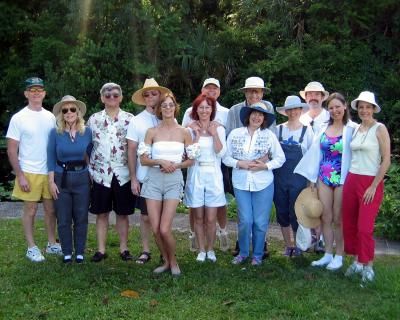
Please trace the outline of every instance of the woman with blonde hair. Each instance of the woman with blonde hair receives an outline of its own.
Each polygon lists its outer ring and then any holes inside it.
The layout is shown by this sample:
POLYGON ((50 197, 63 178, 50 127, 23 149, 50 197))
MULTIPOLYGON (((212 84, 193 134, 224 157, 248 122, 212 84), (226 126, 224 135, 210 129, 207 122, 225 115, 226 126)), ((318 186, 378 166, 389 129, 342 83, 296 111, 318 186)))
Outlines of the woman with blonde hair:
POLYGON ((58 232, 64 257, 62 262, 67 263, 72 263, 73 248, 75 253, 75 260, 78 264, 83 262, 87 235, 89 199, 90 191, 90 181, 87 166, 87 151, 92 141, 92 134, 90 129, 85 127, 83 117, 86 111, 86 107, 84 103, 74 98, 73 96, 68 95, 63 97, 61 101, 54 106, 53 111, 57 121, 57 127, 52 130, 50 134, 47 152, 48 159, 49 181, 49 190, 54 200, 57 219, 58 232))

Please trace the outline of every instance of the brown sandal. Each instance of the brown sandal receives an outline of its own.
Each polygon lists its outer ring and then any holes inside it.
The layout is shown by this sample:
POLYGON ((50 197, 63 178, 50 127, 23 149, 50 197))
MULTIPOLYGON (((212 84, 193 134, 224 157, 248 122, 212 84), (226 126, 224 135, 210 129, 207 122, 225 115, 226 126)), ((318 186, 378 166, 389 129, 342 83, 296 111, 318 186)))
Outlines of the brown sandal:
POLYGON ((138 259, 136 259, 136 263, 139 264, 143 265, 144 264, 150 261, 151 259, 151 253, 149 252, 143 251, 140 255, 138 259))

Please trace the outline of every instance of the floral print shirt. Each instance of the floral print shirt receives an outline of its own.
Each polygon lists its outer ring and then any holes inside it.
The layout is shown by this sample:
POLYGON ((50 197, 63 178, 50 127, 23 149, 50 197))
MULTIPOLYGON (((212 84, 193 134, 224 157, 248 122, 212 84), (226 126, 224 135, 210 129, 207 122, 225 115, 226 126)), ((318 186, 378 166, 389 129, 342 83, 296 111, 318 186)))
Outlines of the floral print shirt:
POLYGON ((341 175, 341 165, 343 149, 343 143, 342 136, 334 137, 330 137, 323 133, 321 137, 320 144, 322 155, 322 159, 320 165, 319 175, 319 179, 326 185, 332 187, 336 187, 340 185, 341 175))
POLYGON ((120 109, 115 119, 112 118, 103 110, 92 115, 89 119, 87 124, 92 131, 93 149, 91 153, 90 160, 89 171, 94 181, 106 187, 110 187, 113 176, 114 174, 120 185, 127 183, 130 179, 127 156, 127 142, 126 137, 128 126, 133 115, 120 109))

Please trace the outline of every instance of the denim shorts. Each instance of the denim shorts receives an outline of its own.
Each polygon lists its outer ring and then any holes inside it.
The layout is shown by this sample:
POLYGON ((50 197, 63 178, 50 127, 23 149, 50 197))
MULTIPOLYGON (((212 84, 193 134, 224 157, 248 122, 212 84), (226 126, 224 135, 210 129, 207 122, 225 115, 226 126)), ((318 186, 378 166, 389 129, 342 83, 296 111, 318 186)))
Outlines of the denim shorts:
POLYGON ((150 167, 146 176, 143 182, 141 193, 141 197, 160 201, 170 199, 175 199, 180 200, 183 195, 183 185, 184 187, 182 171, 178 170, 172 173, 165 173, 161 172, 160 168, 154 167, 150 167))

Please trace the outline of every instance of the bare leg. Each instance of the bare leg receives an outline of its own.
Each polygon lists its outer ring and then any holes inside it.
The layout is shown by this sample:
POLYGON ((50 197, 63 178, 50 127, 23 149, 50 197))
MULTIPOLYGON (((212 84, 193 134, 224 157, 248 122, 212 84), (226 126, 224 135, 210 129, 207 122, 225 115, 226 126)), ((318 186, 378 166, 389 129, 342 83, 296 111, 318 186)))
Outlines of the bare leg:
POLYGON ((34 220, 37 210, 37 202, 35 202, 25 201, 24 203, 22 221, 25 237, 27 241, 29 249, 35 246, 35 243, 33 238, 33 234, 34 220))
POLYGON ((143 250, 145 252, 150 252, 149 241, 151 229, 151 226, 150 221, 148 215, 145 215, 141 214, 140 219, 140 226, 141 238, 143 250))
POLYGON ((198 208, 191 208, 192 215, 194 218, 194 228, 198 245, 200 253, 201 252, 205 252, 205 227, 203 221, 204 223, 204 207, 200 207, 198 208))
POLYGON ((334 237, 332 224, 333 220, 333 189, 327 186, 323 183, 318 184, 318 195, 320 200, 323 204, 322 227, 323 237, 324 235, 325 247, 326 253, 332 254, 333 250, 333 237, 334 237))
POLYGON ((53 200, 51 199, 43 199, 42 204, 43 202, 44 212, 44 218, 46 226, 48 237, 48 241, 51 245, 56 243, 55 229, 56 231, 56 216, 54 208, 53 200))
POLYGON ((109 223, 109 211, 108 213, 104 213, 96 215, 96 228, 98 247, 98 251, 104 254, 106 250, 106 242, 109 223))
POLYGON ((167 251, 163 242, 163 239, 161 238, 160 227, 161 218, 162 202, 160 201, 150 199, 146 199, 146 203, 148 212, 148 215, 152 230, 155 237, 156 243, 163 257, 165 262, 164 265, 169 266, 169 263, 167 251))
POLYGON ((227 224, 227 208, 226 206, 222 206, 217 208, 217 219, 219 226, 221 229, 225 229, 227 224))
POLYGON ((340 256, 342 256, 344 251, 343 230, 342 225, 342 193, 343 187, 341 186, 335 188, 334 192, 333 215, 333 220, 334 236, 336 244, 336 254, 340 256))
POLYGON ((195 220, 194 211, 193 213, 194 209, 195 208, 189 208, 189 215, 190 231, 193 232, 194 232, 195 228, 195 220))
POLYGON ((127 244, 128 240, 129 224, 129 216, 127 215, 116 215, 116 229, 119 235, 120 245, 120 251, 121 253, 128 249, 127 244))
POLYGON ((168 199, 163 201, 162 214, 161 213, 160 231, 161 237, 166 249, 169 262, 171 268, 177 267, 177 263, 175 254, 176 252, 176 243, 174 238, 172 234, 172 222, 174 217, 176 213, 176 209, 179 202, 179 200, 175 199, 168 199))
POLYGON ((216 235, 216 228, 217 212, 217 208, 213 207, 205 207, 205 215, 204 219, 206 222, 207 228, 206 226, 207 234, 207 251, 212 251, 214 250, 214 246, 216 235))

